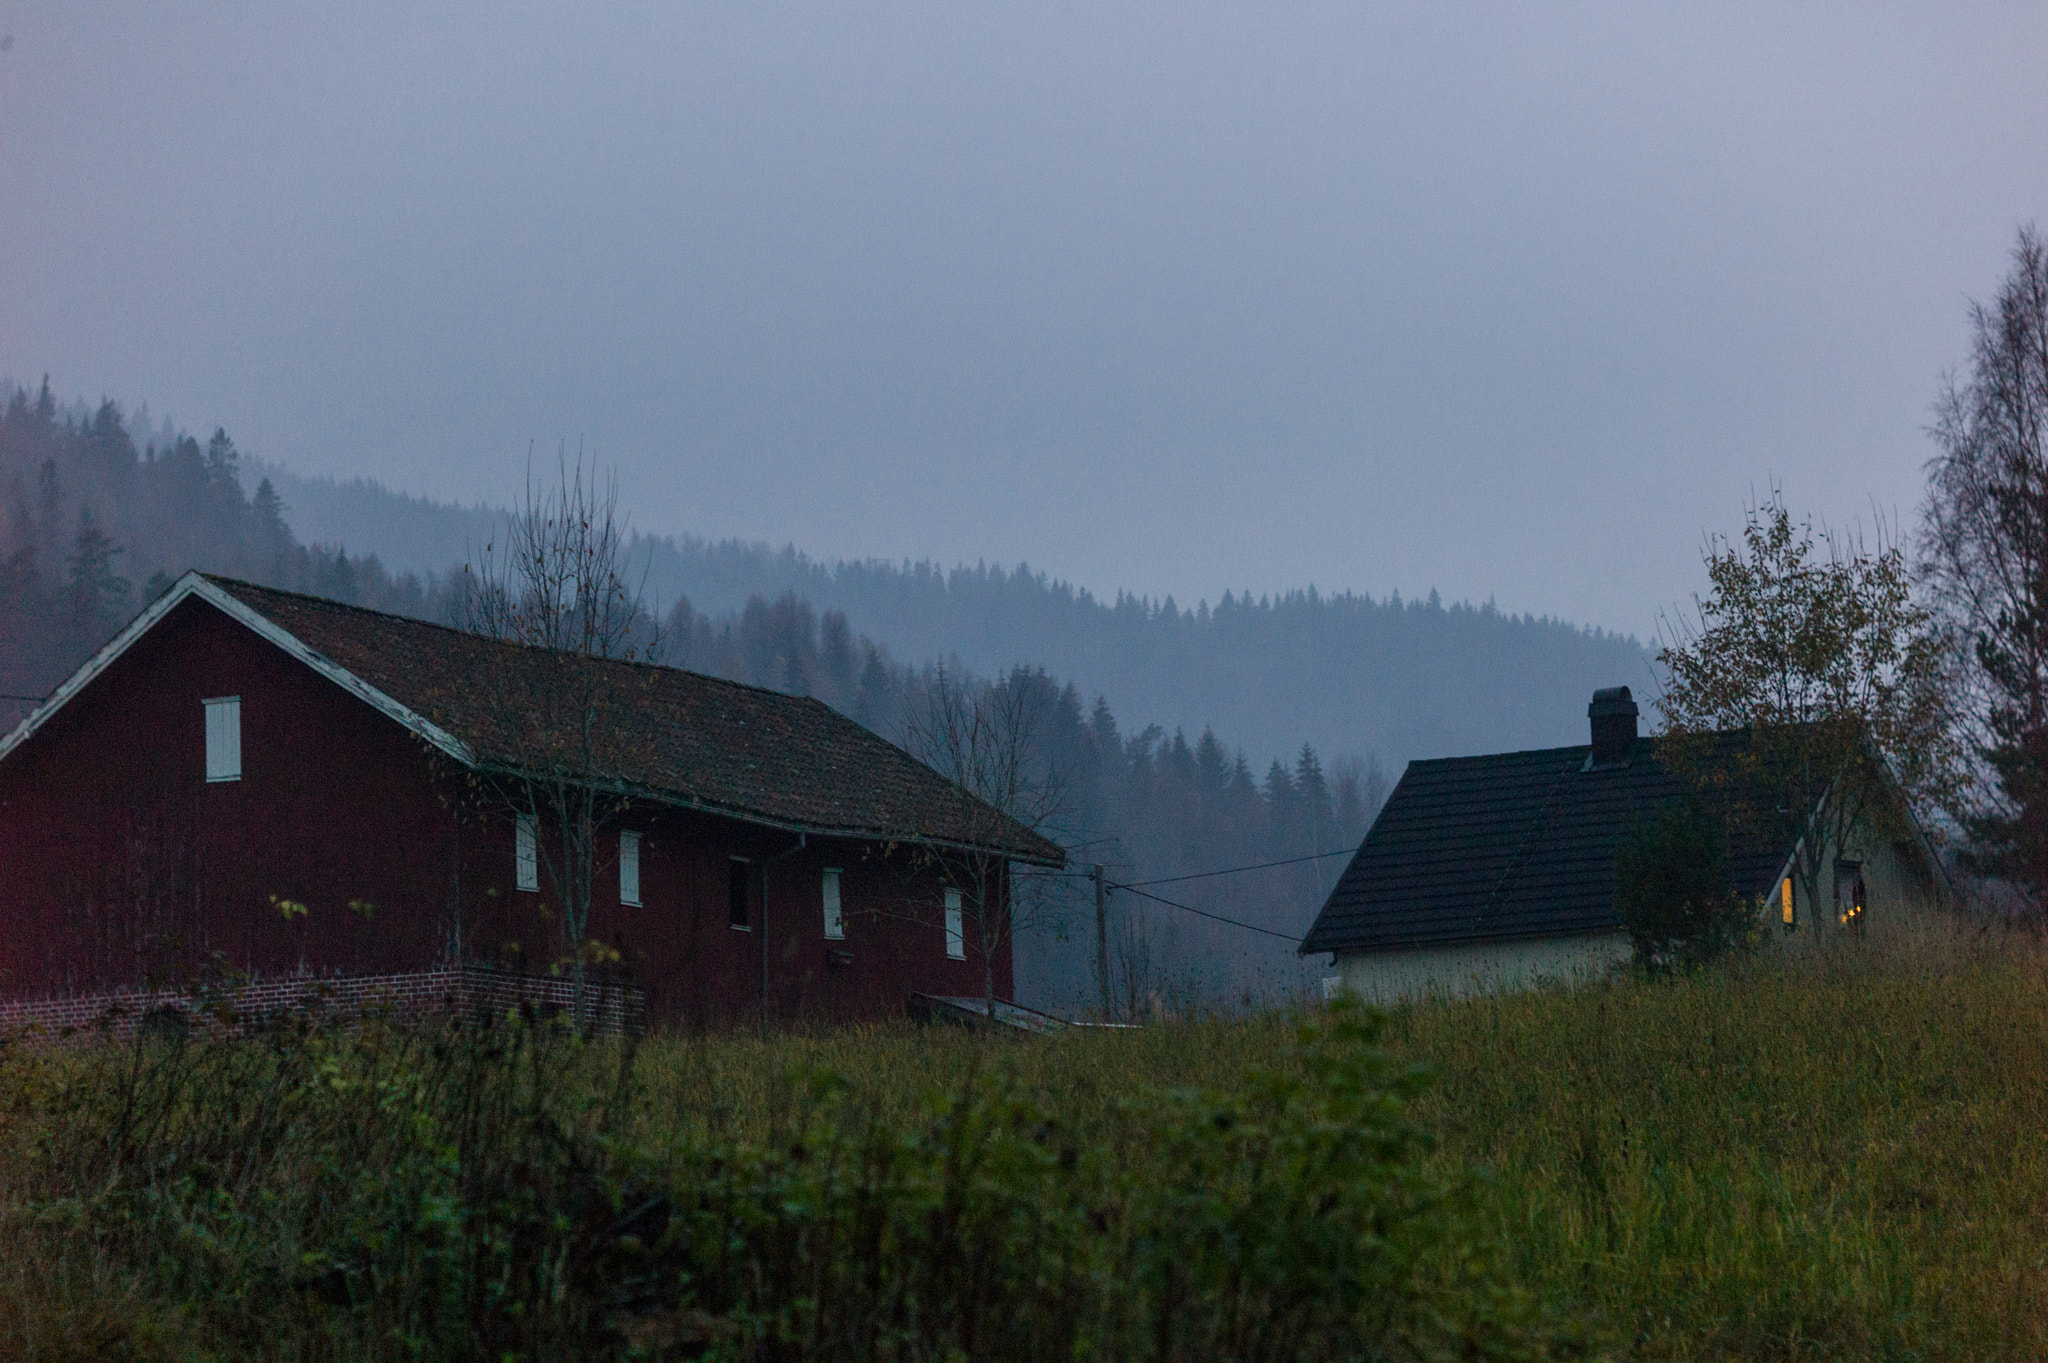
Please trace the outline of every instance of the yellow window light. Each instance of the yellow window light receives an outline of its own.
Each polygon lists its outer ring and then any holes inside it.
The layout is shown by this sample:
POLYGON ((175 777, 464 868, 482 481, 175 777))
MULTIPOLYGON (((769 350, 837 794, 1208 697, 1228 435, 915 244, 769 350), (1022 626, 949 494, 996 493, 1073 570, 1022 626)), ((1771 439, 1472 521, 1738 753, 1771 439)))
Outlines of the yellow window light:
POLYGON ((1788 926, 1794 923, 1794 907, 1793 886, 1789 876, 1780 883, 1782 920, 1788 926))

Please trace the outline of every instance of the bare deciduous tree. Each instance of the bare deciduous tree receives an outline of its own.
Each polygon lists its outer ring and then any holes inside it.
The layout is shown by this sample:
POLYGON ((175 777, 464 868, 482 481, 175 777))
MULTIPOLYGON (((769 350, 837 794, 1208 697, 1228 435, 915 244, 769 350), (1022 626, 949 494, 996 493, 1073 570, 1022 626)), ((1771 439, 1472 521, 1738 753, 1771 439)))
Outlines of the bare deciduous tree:
POLYGON ((1940 452, 1930 464, 1930 487, 1923 517, 1920 568, 1952 641, 1957 714, 1986 770, 1953 812, 1972 839, 1975 869, 2010 880, 2039 909, 2048 908, 2048 245, 2034 228, 2021 229, 2009 272, 1992 307, 1972 304, 1973 352, 1966 380, 1947 379, 1932 432, 1940 452))
POLYGON ((966 828, 956 845, 930 848, 927 854, 962 897, 964 947, 981 964, 988 1019, 994 1021, 994 965, 1001 948, 1020 930, 1044 926, 1053 902, 1036 879, 1020 889, 1011 875, 1011 858, 999 849, 1014 845, 1016 827, 1050 837, 1057 831, 1069 794, 1068 781, 1043 752, 1044 729, 1057 694, 1043 673, 1019 666, 994 684, 978 685, 939 668, 906 722, 906 745, 913 754, 975 797, 966 828))
POLYGON ((492 719, 494 749, 476 778, 484 800, 533 830, 533 856, 559 906, 564 959, 572 971, 578 1026, 585 1022, 587 966, 611 956, 587 937, 602 831, 623 800, 605 760, 604 742, 614 714, 635 703, 625 671, 599 664, 658 660, 661 640, 638 586, 627 580, 626 531, 617 514, 617 484, 579 456, 558 458, 556 480, 537 483, 529 472, 523 503, 502 530, 464 569, 464 604, 469 628, 533 652, 522 662, 473 679, 492 719))

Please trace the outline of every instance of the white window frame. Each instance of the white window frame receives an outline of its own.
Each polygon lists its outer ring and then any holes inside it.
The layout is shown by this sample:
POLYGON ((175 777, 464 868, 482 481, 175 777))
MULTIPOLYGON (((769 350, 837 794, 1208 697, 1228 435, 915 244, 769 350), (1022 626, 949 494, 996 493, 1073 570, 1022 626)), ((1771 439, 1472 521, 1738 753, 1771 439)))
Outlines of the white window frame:
POLYGON ((515 818, 515 885, 519 892, 537 892, 539 888, 537 832, 536 816, 529 813, 516 813, 515 818))
POLYGON ((824 937, 828 940, 844 940, 845 935, 842 902, 842 870, 838 868, 824 868, 822 874, 822 904, 824 937))
POLYGON ((947 888, 944 897, 946 952, 949 959, 966 960, 964 929, 964 913, 962 892, 958 889, 947 888))
POLYGON ((243 770, 241 748, 240 696, 207 698, 203 702, 205 718, 205 769, 207 783, 237 782, 241 780, 243 770))
POLYGON ((642 907, 640 876, 641 834, 636 831, 621 831, 619 838, 619 896, 622 906, 642 907))

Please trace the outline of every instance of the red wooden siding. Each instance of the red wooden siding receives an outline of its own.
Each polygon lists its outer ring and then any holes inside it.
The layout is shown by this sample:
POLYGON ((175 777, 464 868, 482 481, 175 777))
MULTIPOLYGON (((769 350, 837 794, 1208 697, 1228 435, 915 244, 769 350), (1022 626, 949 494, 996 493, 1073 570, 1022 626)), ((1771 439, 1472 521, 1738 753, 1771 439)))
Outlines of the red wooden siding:
MULTIPOLYGON (((0 765, 0 994, 16 998, 130 987, 216 961, 261 977, 419 972, 469 960, 539 971, 559 961, 563 936, 546 875, 539 894, 516 891, 511 817, 483 801, 464 769, 391 720, 202 601, 190 598, 135 643, 0 765), (240 696, 242 779, 205 781, 205 699, 240 696)), ((628 810, 617 825, 641 832, 639 907, 620 904, 616 828, 605 836, 593 894, 591 935, 613 946, 657 1023, 714 1027, 759 1017, 764 993, 771 1018, 851 1019, 901 1015, 909 993, 981 994, 982 962, 945 959, 940 878, 912 852, 853 841, 822 840, 650 804, 628 810), (732 856, 750 857, 756 873, 752 931, 727 926, 727 867, 732 856), (845 940, 826 942, 822 911, 822 871, 841 868, 845 940)), ((997 994, 1011 993, 1008 946, 994 962, 997 994)))

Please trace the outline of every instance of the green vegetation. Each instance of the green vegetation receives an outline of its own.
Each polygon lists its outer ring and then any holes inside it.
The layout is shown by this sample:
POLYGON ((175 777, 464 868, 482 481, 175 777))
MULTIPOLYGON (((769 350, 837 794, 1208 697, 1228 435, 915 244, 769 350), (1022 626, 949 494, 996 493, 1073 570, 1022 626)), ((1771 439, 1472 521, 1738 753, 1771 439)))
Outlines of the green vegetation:
POLYGON ((911 1028, 587 1047, 510 1027, 487 1037, 381 1029, 6 1053, 0 1355, 34 1357, 1349 1357, 1573 1355, 1583 1333, 1597 1351, 1637 1358, 2021 1358, 2048 1345, 2048 1166, 2037 1137, 2048 1121, 2048 976, 2038 949, 2009 942, 1787 961, 1767 957, 1717 973, 1402 1009, 1373 1041, 1360 1018, 1212 1020, 1029 1041, 911 1028))
POLYGON ((1757 937, 1758 912, 1730 891, 1725 854, 1715 823, 1682 802, 1673 802, 1633 821, 1616 853, 1615 907, 1631 937, 1635 964, 1652 973, 1703 965, 1731 952, 1748 949, 1757 937))

